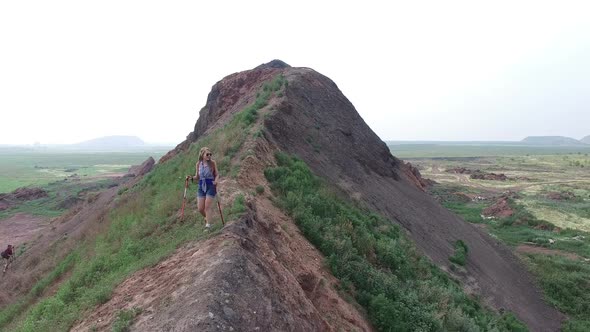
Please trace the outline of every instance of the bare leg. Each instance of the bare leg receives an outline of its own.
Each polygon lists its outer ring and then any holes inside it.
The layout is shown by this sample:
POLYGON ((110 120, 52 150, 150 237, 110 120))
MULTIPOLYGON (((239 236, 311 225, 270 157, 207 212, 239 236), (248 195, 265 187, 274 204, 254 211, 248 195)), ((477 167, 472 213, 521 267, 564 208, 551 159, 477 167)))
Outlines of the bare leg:
POLYGON ((205 200, 205 217, 207 224, 210 224, 212 221, 212 209, 214 198, 214 197, 207 196, 205 200))
POLYGON ((198 197, 198 210, 200 214, 204 217, 206 217, 205 208, 205 197, 198 197))

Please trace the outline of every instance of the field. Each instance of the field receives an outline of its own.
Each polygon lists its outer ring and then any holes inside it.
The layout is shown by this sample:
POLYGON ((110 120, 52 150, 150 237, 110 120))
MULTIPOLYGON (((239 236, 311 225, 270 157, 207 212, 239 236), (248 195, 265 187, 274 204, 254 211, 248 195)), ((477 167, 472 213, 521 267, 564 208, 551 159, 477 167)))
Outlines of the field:
POLYGON ((156 149, 137 152, 95 152, 71 151, 55 149, 43 150, 7 148, 0 148, 0 193, 6 193, 25 186, 41 186, 70 177, 74 175, 83 178, 102 178, 124 174, 130 166, 140 164, 150 156, 157 160, 161 156, 168 151, 163 149, 156 149))
POLYGON ((22 216, 55 217, 61 214, 79 201, 86 199, 88 195, 113 185, 114 179, 125 174, 131 166, 140 164, 151 156, 157 159, 167 151, 162 148, 143 151, 122 152, 70 151, 62 149, 47 149, 43 150, 7 148, 0 148, 0 194, 9 193, 18 188, 27 187, 38 187, 47 192, 47 196, 33 200, 25 200, 7 209, 0 209, 0 221, 18 214, 22 216))
POLYGON ((566 331, 586 331, 590 329, 590 258, 590 148, 506 146, 498 145, 471 145, 400 144, 389 146, 393 154, 417 166, 423 176, 438 182, 429 190, 444 206, 461 216, 468 222, 479 224, 495 237, 510 245, 538 279, 547 300, 570 318, 564 327, 566 331), (483 212, 487 207, 495 207, 492 211, 483 212), (498 205, 503 199, 506 203, 498 205))

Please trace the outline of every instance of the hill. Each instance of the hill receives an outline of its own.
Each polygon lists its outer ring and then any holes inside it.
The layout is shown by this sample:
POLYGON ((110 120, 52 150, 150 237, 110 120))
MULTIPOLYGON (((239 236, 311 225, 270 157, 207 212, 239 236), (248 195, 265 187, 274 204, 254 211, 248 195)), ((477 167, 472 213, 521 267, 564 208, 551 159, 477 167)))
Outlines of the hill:
POLYGON ((88 149, 120 149, 142 147, 146 145, 144 141, 139 138, 135 136, 106 136, 77 143, 72 145, 72 147, 88 149))
MULTIPOLYGON (((421 189, 411 171, 402 161, 392 156, 387 147, 366 124, 351 104, 330 79, 308 68, 288 68, 257 70, 231 75, 214 86, 195 126, 195 131, 188 135, 188 139, 161 160, 164 161, 187 148, 206 134, 210 129, 220 125, 214 122, 228 118, 234 113, 242 110, 253 97, 245 97, 243 93, 261 85, 265 73, 283 74, 288 83, 282 97, 274 99, 267 107, 273 109, 265 116, 260 135, 270 144, 261 151, 285 151, 301 158, 318 176, 326 181, 343 196, 351 198, 361 205, 386 217, 402 226, 424 254, 446 271, 463 282, 465 288, 486 298, 489 306, 512 310, 534 330, 556 330, 561 318, 559 313, 544 303, 525 268, 519 264, 510 251, 481 231, 470 225, 443 208, 421 189), (449 257, 453 255, 454 248, 452 244, 459 240, 465 241, 470 249, 470 259, 465 271, 454 273, 449 257)), ((263 161, 272 158, 257 155, 263 161)))
POLYGON ((589 135, 587 136, 586 136, 580 140, 582 142, 586 144, 590 144, 590 135, 589 135))
POLYGON ((584 145, 583 143, 575 139, 569 137, 559 136, 528 136, 521 141, 522 143, 534 145, 560 146, 569 146, 584 145))
POLYGON ((175 330, 180 331, 371 330, 522 330, 511 311, 533 331, 557 331, 564 316, 544 302, 530 275, 510 250, 482 231, 441 207, 425 190, 419 171, 392 155, 383 141, 369 128, 333 81, 309 68, 293 68, 277 60, 253 69, 228 76, 214 85, 188 139, 160 159, 154 170, 90 199, 73 217, 62 216, 49 238, 41 237, 48 247, 26 250, 9 277, 0 281, 6 290, 19 279, 14 276, 36 273, 33 280, 13 290, 0 315, 0 326, 10 330, 118 330, 130 328, 143 331, 175 330), (199 149, 205 145, 213 151, 222 177, 219 186, 226 227, 218 219, 212 232, 205 231, 191 199, 184 220, 179 213, 185 175, 193 172, 199 149), (41 254, 51 248, 51 260, 41 254), (68 226, 76 232, 61 233, 68 226))

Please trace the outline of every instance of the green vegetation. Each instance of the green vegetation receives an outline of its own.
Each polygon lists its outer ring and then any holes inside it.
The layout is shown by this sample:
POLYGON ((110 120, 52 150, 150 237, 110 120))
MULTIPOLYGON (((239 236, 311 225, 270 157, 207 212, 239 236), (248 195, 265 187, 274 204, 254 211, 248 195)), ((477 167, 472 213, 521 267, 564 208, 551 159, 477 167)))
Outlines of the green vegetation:
POLYGON ((264 83, 263 86, 262 91, 257 93, 256 99, 254 103, 246 108, 238 117, 239 121, 241 121, 247 126, 251 125, 256 121, 258 114, 258 110, 259 110, 266 106, 271 96, 282 88, 286 82, 286 81, 282 75, 279 75, 270 82, 264 83))
MULTIPOLYGON (((121 198, 127 201, 110 214, 111 224, 107 233, 97 238, 95 242, 82 244, 79 249, 81 259, 76 259, 70 279, 63 283, 55 295, 40 301, 29 311, 20 329, 24 331, 57 330, 67 330, 81 313, 97 304, 103 303, 108 300, 114 287, 134 271, 154 264, 174 251, 178 246, 187 241, 201 238, 205 235, 190 222, 170 227, 179 204, 178 197, 182 184, 178 181, 172 181, 168 179, 181 177, 189 167, 190 159, 195 160, 200 146, 194 145, 185 158, 178 157, 165 164, 159 166, 128 193, 121 198)), ((61 263, 51 275, 60 270, 61 263)), ((33 288, 33 294, 38 294, 37 288, 33 288)))
POLYGON ((100 176, 107 174, 126 172, 130 166, 140 164, 150 156, 157 159, 167 151, 159 150, 144 152, 67 152, 62 150, 54 149, 43 150, 7 149, 0 148, 0 193, 6 193, 25 186, 43 186, 58 181, 75 174, 81 178, 100 176))
POLYGON ((263 186, 262 185, 258 185, 256 188, 256 193, 259 195, 265 192, 263 191, 265 190, 263 186))
MULTIPOLYGON (((219 140, 220 144, 214 148, 212 146, 213 151, 220 151, 223 155, 218 164, 219 171, 223 174, 233 174, 237 176, 237 170, 231 168, 231 161, 240 149, 247 136, 251 135, 250 129, 256 121, 258 117, 258 112, 267 105, 268 101, 272 95, 281 89, 287 83, 282 75, 279 75, 269 83, 263 83, 262 91, 258 93, 255 102, 248 106, 242 111, 236 114, 230 122, 226 124, 219 140)), ((254 137, 261 135, 261 130, 257 129, 254 133, 254 137)))
MULTIPOLYGON (((505 219, 483 221, 480 216, 475 222, 488 224, 488 229, 493 235, 509 245, 516 246, 523 244, 532 245, 572 254, 578 255, 582 258, 565 258, 558 255, 526 254, 526 261, 530 269, 537 277, 548 301, 572 318, 563 327, 563 331, 587 331, 590 326, 590 295, 590 285, 587 281, 590 274, 590 268, 587 263, 582 260, 583 257, 590 257, 590 233, 574 229, 557 230, 552 224, 536 218, 521 205, 511 201, 511 207, 516 211, 514 215, 505 219)), ((460 203, 456 202, 448 203, 443 201, 443 205, 470 222, 482 213, 482 204, 472 202, 460 203)))
POLYGON ((113 185, 114 181, 111 179, 94 179, 85 181, 67 180, 57 181, 41 186, 47 193, 47 197, 43 197, 38 199, 20 202, 18 205, 0 212, 0 219, 7 218, 17 213, 25 213, 37 216, 54 217, 60 216, 63 212, 67 210, 70 206, 64 206, 64 201, 71 199, 91 199, 90 193, 100 191, 113 185))
POLYGON ((590 302, 590 284, 587 279, 590 272, 590 266, 578 262, 570 259, 556 256, 530 255, 529 258, 533 264, 535 270, 541 276, 540 280, 546 290, 547 290, 550 301, 565 312, 577 316, 584 316, 589 320, 588 311, 588 305, 590 302), (577 301, 571 301, 572 298, 577 298, 577 301))
POLYGON ((58 264, 54 270, 44 278, 37 282, 26 297, 18 302, 7 307, 0 311, 0 328, 8 324, 24 310, 26 306, 34 301, 41 296, 43 292, 49 285, 60 277, 72 267, 79 259, 79 252, 74 251, 58 264))
POLYGON ((142 310, 139 308, 134 308, 132 309, 122 310, 118 313, 116 318, 112 326, 112 332, 128 332, 131 325, 136 316, 140 314, 142 310))
MULTIPOLYGON (((231 168, 231 160, 237 153, 250 131, 252 123, 246 121, 250 107, 235 115, 228 124, 193 144, 189 150, 156 167, 136 185, 129 190, 120 192, 118 207, 109 213, 109 229, 94 240, 88 240, 80 244, 73 257, 67 256, 48 277, 54 279, 65 271, 72 271, 69 279, 61 284, 55 295, 39 300, 32 307, 28 307, 51 281, 44 282, 32 290, 27 300, 0 311, 0 328, 5 329, 8 323, 16 317, 23 318, 17 325, 10 328, 20 331, 53 331, 68 330, 85 311, 109 300, 115 287, 132 273, 142 268, 154 265, 186 242, 202 239, 215 233, 208 233, 191 222, 177 223, 176 217, 184 184, 183 179, 187 172, 192 172, 201 147, 206 146, 215 152, 216 159, 227 160, 227 169, 231 168)), ((226 215, 226 223, 237 218, 246 210, 244 194, 238 194, 226 215)), ((125 330, 138 312, 122 312, 113 328, 125 330)), ((185 220, 193 220, 198 218, 189 200, 185 220)), ((281 77, 272 81, 268 89, 275 92, 277 82, 284 86, 284 81, 281 77)))
POLYGON ((276 155, 278 167, 266 169, 264 174, 271 183, 271 187, 279 196, 277 203, 291 215, 305 236, 323 253, 332 272, 341 282, 342 291, 353 296, 367 311, 369 318, 377 329, 383 331, 436 331, 440 330, 459 331, 526 331, 525 327, 510 314, 496 317, 486 310, 476 301, 466 296, 458 285, 420 255, 396 225, 378 216, 350 206, 326 190, 324 185, 311 172, 301 160, 280 153, 276 155))
POLYGON ((563 327, 564 331, 590 331, 590 301, 588 285, 590 270, 585 260, 590 258, 590 181, 588 148, 493 146, 430 145, 417 147, 405 145, 401 154, 416 157, 408 160, 421 169, 422 176, 439 182, 429 191, 447 208, 472 223, 484 224, 491 235, 513 247, 526 246, 533 249, 551 250, 550 253, 530 253, 522 254, 523 259, 534 274, 543 290, 547 301, 569 316, 570 320, 563 327), (495 219, 484 219, 480 216, 483 210, 494 203, 507 190, 517 194, 507 201, 515 214, 507 218, 495 219), (471 170, 479 169, 485 172, 503 173, 510 177, 508 181, 471 180, 468 174, 449 173, 444 170, 461 167, 471 170), (488 199, 472 201, 464 197, 484 197, 488 199))
POLYGON ((455 251, 453 256, 449 257, 449 260, 453 263, 457 264, 458 265, 464 266, 467 258, 468 250, 468 246, 461 240, 457 240, 454 245, 455 251))

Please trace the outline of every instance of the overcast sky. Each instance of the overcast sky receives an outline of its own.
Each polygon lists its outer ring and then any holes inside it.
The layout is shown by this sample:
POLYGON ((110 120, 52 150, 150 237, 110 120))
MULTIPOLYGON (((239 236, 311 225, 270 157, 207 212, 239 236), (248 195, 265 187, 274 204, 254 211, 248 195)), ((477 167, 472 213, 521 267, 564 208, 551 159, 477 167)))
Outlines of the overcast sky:
POLYGON ((528 135, 561 135, 579 138, 590 134, 590 7, 586 2, 550 1, 431 1, 263 1, 0 1, 0 144, 72 143, 107 135, 136 135, 148 142, 180 143, 191 130, 213 84, 232 73, 249 69, 273 59, 280 59, 294 66, 309 67, 331 78, 354 105, 371 128, 384 140, 519 140, 528 135))

